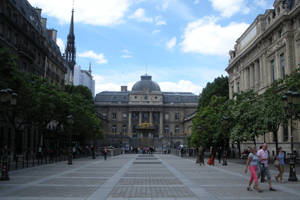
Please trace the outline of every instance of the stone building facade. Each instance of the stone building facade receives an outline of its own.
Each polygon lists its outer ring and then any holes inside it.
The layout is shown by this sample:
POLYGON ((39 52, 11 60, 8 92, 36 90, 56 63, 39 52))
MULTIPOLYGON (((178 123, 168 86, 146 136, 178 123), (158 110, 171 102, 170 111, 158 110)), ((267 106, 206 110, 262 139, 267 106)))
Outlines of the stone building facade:
POLYGON ((74 85, 81 85, 85 86, 89 88, 91 92, 93 97, 95 96, 95 80, 93 80, 92 72, 91 68, 91 64, 90 63, 89 70, 82 70, 80 66, 79 65, 75 65, 74 70, 74 79, 73 81, 74 85))
MULTIPOLYGON (((266 10, 264 14, 258 15, 254 21, 244 33, 237 40, 234 49, 229 52, 230 56, 229 66, 226 69, 229 75, 229 85, 230 97, 233 98, 233 93, 239 93, 242 91, 253 90, 261 94, 276 80, 281 79, 299 67, 300 63, 300 0, 275 0, 273 6, 275 8, 266 10)), ((290 124, 280 127, 278 135, 279 145, 284 147, 287 152, 290 152, 290 124)), ((294 122, 293 127, 295 149, 300 149, 300 129, 299 122, 294 122)), ((266 142, 271 144, 271 149, 275 150, 273 134, 266 134, 265 137, 258 138, 258 142, 266 142)))
POLYGON ((196 111, 198 103, 198 96, 191 93, 169 92, 161 92, 159 85, 153 81, 151 76, 143 75, 141 80, 134 84, 131 91, 127 91, 127 86, 122 86, 120 92, 115 92, 105 91, 97 94, 95 100, 96 109, 102 119, 103 125, 103 130, 105 137, 104 145, 111 144, 115 146, 123 146, 127 148, 131 147, 154 147, 157 149, 165 149, 171 147, 176 147, 181 144, 186 144, 186 138, 191 132, 191 120, 189 117, 196 111))
POLYGON ((35 8, 32 7, 27 0, 0 0, 0 47, 6 47, 12 50, 12 51, 16 56, 18 60, 18 66, 21 71, 32 73, 41 77, 47 78, 51 82, 60 85, 64 85, 66 81, 66 74, 69 68, 56 43, 56 39, 57 31, 54 29, 47 29, 46 25, 47 19, 41 17, 41 9, 35 8))
MULTIPOLYGON (((20 71, 34 74, 40 77, 47 78, 49 82, 63 87, 66 84, 73 84, 73 80, 75 60, 75 38, 74 33, 73 10, 72 12, 70 30, 68 37, 68 44, 64 54, 61 53, 59 48, 56 43, 56 39, 57 31, 53 29, 47 29, 47 19, 42 17, 41 14, 42 10, 38 8, 33 8, 27 0, 0 0, 0 48, 5 47, 10 49, 17 59, 17 65, 20 71)), ((40 145, 45 145, 47 138, 43 138, 41 133, 39 133, 35 127, 28 125, 23 125, 19 133, 15 133, 9 124, 5 124, 0 118, 0 149, 2 149, 5 143, 7 144, 11 155, 23 154, 26 151, 36 152, 40 145)))

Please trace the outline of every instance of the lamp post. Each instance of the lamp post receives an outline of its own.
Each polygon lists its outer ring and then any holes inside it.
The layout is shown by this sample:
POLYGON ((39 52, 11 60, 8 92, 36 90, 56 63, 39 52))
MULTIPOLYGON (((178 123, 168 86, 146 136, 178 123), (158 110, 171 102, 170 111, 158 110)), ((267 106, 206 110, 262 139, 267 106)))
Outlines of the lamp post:
POLYGON ((298 180, 296 174, 295 164, 296 162, 296 155, 294 152, 294 148, 293 129, 293 116, 296 115, 295 108, 296 104, 298 104, 300 100, 300 94, 296 91, 289 91, 285 93, 285 95, 281 98, 287 103, 288 107, 288 112, 290 119, 290 127, 291 127, 290 131, 291 137, 290 135, 291 141, 291 153, 287 155, 289 155, 289 160, 290 168, 289 177, 288 181, 294 181, 294 182, 298 180))
POLYGON ((224 122, 223 129, 224 129, 223 132, 223 138, 224 136, 223 141, 224 139, 223 143, 224 141, 223 146, 223 161, 222 165, 225 166, 227 166, 227 134, 228 128, 227 130, 228 126, 228 117, 224 115, 223 117, 222 115, 223 124, 224 122))
POLYGON ((68 150, 68 165, 72 165, 72 131, 73 117, 72 115, 68 115, 67 118, 67 122, 69 126, 69 139, 68 144, 69 142, 68 147, 69 145, 68 150))
MULTIPOLYGON (((8 88, 6 89, 1 89, 0 92, 0 100, 3 105, 9 104, 13 106, 16 105, 17 101, 17 93, 15 93, 12 89, 8 88)), ((8 167, 8 149, 7 144, 5 144, 2 151, 2 158, 1 175, 1 181, 7 181, 9 180, 8 167)))

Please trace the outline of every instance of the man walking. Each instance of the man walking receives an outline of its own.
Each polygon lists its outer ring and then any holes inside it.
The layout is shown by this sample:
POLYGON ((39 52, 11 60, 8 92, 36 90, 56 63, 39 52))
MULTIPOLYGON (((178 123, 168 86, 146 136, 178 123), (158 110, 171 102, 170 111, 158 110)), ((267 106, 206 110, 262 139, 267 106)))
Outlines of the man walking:
POLYGON ((269 190, 272 191, 276 191, 273 187, 272 189, 271 176, 268 164, 269 156, 269 154, 267 150, 267 145, 265 142, 262 147, 262 149, 260 149, 257 153, 258 158, 261 166, 261 173, 264 173, 267 177, 269 186, 269 190))

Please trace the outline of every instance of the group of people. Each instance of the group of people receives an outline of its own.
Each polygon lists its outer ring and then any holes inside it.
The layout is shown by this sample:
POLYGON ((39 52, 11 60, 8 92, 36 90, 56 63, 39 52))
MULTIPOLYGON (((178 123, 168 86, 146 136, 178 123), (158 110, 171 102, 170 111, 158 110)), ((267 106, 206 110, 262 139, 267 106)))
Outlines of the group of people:
MULTIPOLYGON (((262 192, 262 189, 259 187, 258 180, 261 176, 262 180, 265 175, 267 177, 267 181, 269 185, 269 190, 272 191, 276 191, 272 186, 271 175, 269 165, 269 153, 267 149, 267 144, 265 143, 258 152, 256 149, 256 147, 252 147, 248 156, 248 159, 246 164, 245 173, 247 173, 249 168, 251 175, 247 188, 248 191, 252 191, 251 185, 252 185, 254 179, 254 186, 253 188, 259 192, 262 192)), ((283 183, 284 164, 285 155, 281 147, 280 147, 276 156, 274 163, 279 163, 275 165, 278 169, 279 171, 278 175, 275 178, 278 183, 279 182, 279 178, 281 183, 283 183)))
MULTIPOLYGON (((248 159, 246 163, 245 172, 246 173, 248 172, 248 168, 251 173, 250 179, 247 188, 248 191, 252 191, 252 187, 251 186, 254 180, 254 189, 259 192, 262 192, 262 190, 259 186, 258 180, 261 178, 261 182, 264 182, 265 175, 267 177, 267 181, 269 185, 269 190, 271 191, 275 191, 277 190, 272 187, 271 175, 269 165, 269 159, 270 161, 269 153, 267 149, 268 147, 266 143, 264 143, 261 147, 259 151, 258 152, 255 146, 251 148, 250 147, 250 152, 248 156, 248 159)), ((278 170, 278 174, 275 178, 276 182, 284 183, 283 181, 283 177, 285 161, 285 155, 282 149, 282 147, 279 147, 276 156, 274 160, 274 165, 278 170)), ((202 146, 201 145, 198 149, 198 154, 196 162, 197 163, 201 165, 204 165, 204 150, 202 146)), ((209 158, 207 162, 208 165, 214 165, 214 154, 212 149, 210 149, 211 153, 209 158)))

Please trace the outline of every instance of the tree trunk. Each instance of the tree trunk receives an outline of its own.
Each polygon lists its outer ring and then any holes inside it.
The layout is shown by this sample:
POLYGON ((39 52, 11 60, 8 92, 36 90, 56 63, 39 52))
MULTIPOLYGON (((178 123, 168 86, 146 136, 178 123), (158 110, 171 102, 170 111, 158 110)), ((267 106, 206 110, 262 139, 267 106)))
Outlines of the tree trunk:
POLYGON ((241 152, 240 141, 237 142, 237 143, 239 155, 239 159, 241 156, 241 152))
POLYGON ((256 148, 256 140, 254 135, 252 139, 254 143, 254 145, 256 148))
POLYGON ((279 131, 275 130, 274 129, 273 134, 275 142, 276 151, 277 153, 278 147, 278 132, 279 131))

